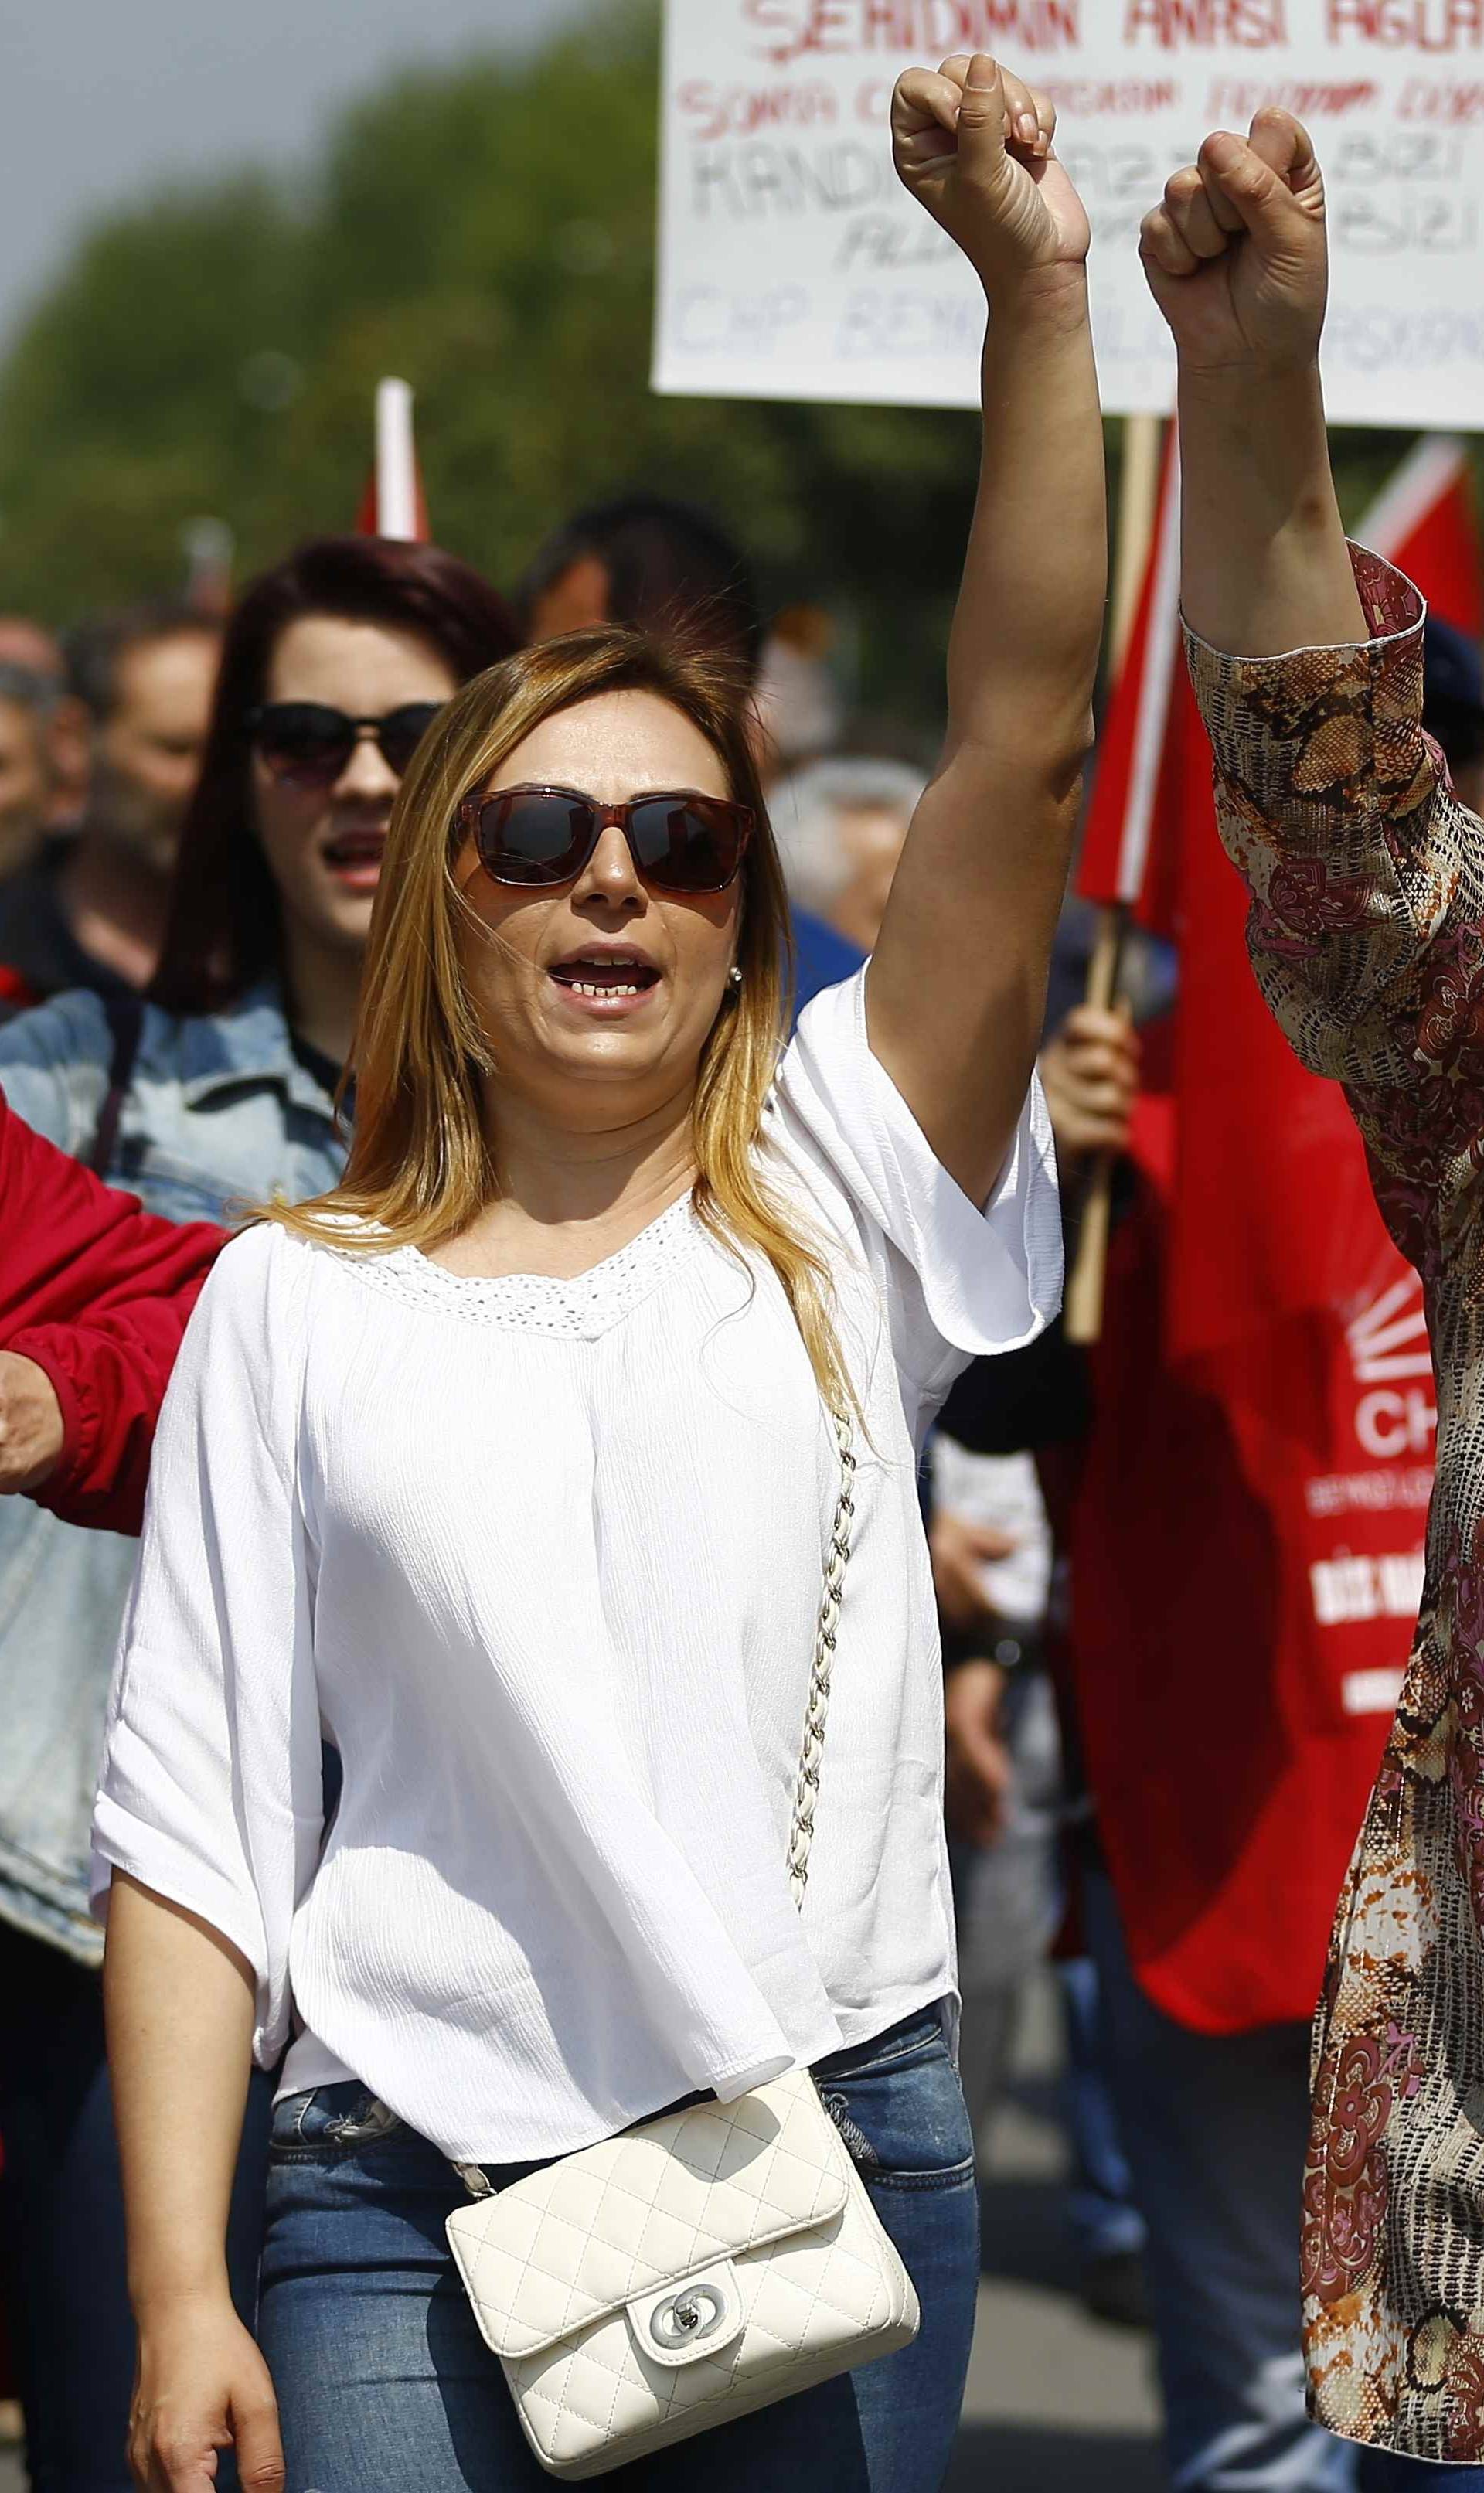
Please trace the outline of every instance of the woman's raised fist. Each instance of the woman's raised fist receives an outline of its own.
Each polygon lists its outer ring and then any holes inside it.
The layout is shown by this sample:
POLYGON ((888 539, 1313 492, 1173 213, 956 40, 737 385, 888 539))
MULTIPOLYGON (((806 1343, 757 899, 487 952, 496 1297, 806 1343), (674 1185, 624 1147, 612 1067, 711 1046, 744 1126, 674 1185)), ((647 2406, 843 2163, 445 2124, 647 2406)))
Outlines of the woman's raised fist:
POLYGON ((1053 148, 1056 115, 1052 103, 985 54, 952 56, 936 71, 910 69, 898 78, 891 112, 894 159, 902 180, 966 255, 991 296, 1040 269, 1084 262, 1091 238, 1084 208, 1053 148))

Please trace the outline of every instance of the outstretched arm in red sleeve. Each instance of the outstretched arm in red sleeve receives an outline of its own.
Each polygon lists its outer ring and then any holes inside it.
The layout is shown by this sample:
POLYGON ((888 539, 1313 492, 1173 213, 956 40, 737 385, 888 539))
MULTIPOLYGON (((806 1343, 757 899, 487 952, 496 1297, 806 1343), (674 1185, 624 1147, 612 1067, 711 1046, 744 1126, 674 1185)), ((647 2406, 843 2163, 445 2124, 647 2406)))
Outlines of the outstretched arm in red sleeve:
POLYGON ((13 1116, 0 1094, 0 1490, 23 1489, 69 1520, 130 1533, 138 1529, 156 1418, 194 1298, 225 1234, 206 1224, 178 1225, 143 1211, 135 1198, 112 1189, 13 1116))

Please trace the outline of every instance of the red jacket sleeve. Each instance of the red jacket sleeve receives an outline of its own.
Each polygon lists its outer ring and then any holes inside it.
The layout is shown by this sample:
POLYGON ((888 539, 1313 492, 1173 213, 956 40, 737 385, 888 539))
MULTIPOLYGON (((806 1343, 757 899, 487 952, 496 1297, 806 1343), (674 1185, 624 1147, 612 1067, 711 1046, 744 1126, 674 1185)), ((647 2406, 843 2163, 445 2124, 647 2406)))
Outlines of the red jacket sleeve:
POLYGON ((61 1404, 66 1438, 62 1461, 37 1499, 66 1519, 127 1532, 138 1530, 156 1419, 190 1310, 226 1233, 206 1224, 179 1225, 143 1211, 135 1198, 107 1186, 15 1117, 0 1094, 0 1344, 34 1360, 50 1377, 61 1404))

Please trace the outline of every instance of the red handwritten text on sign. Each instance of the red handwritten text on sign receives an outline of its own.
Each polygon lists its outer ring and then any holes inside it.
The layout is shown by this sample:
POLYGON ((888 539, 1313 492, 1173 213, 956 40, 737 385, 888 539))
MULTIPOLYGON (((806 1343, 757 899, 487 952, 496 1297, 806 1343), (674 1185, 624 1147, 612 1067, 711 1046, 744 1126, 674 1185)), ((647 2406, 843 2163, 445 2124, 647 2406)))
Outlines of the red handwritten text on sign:
POLYGON ((1335 261, 1325 379, 1332 421, 1484 429, 1484 304, 1476 279, 1484 239, 1484 0, 668 0, 657 386, 693 394, 967 405, 976 400, 984 302, 970 271, 894 180, 886 124, 892 82, 901 68, 977 48, 996 53, 1050 93, 1060 113, 1058 148, 1085 198, 1094 232, 1090 289, 1104 402, 1113 412, 1169 407, 1173 373, 1168 335, 1145 289, 1136 248, 1141 218, 1211 128, 1241 128, 1262 107, 1284 105, 1311 126, 1328 185, 1335 261))
POLYGON ((1125 38, 1131 45, 1148 37, 1165 48, 1227 45, 1255 49, 1288 42, 1286 0, 1126 0, 1125 38))
POLYGON ((1083 0, 743 0, 743 18, 757 51, 776 66, 787 66, 810 55, 858 55, 871 52, 910 53, 935 60, 965 49, 1031 56, 1075 47, 1080 41, 1083 0))
POLYGON ((1484 0, 1326 0, 1329 40, 1358 39, 1390 49, 1413 48, 1424 52, 1451 54, 1484 45, 1484 0))

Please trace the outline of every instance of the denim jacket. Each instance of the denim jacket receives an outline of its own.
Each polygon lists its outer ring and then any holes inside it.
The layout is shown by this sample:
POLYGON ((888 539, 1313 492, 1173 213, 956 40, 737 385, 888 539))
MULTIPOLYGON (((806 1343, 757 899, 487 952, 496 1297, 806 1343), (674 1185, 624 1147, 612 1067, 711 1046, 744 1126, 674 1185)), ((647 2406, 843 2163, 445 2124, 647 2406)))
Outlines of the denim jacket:
MULTIPOLYGON (((0 1916, 85 1962, 97 1962, 103 1943, 86 1905, 88 1841, 114 1647, 133 1571, 135 1545, 107 1533, 71 1528, 22 1498, 0 1498, 0 1916)), ((247 1205, 277 1193, 298 1201, 336 1184, 344 1159, 329 1097, 293 1051, 279 991, 265 984, 219 1017, 178 1017, 147 1006, 107 1175, 168 1218, 234 1223, 247 1205)), ((75 990, 0 1026, 0 1084, 16 1114, 72 1155, 90 1153, 108 1090, 113 1045, 104 1009, 94 994, 75 990)))

